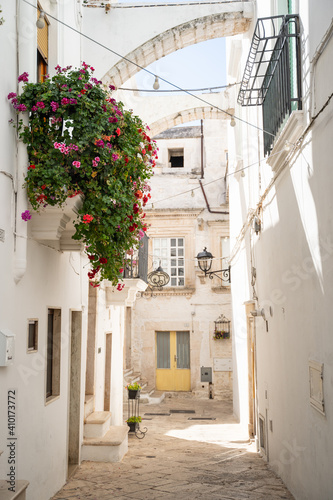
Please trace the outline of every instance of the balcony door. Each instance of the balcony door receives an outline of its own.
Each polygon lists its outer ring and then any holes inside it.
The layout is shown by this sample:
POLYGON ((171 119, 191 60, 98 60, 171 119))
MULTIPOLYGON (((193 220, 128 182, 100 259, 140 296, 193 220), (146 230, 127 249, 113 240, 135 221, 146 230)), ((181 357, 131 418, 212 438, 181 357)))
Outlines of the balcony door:
POLYGON ((188 331, 165 331, 161 332, 156 332, 156 390, 183 391, 191 391, 190 352, 190 335, 188 331))

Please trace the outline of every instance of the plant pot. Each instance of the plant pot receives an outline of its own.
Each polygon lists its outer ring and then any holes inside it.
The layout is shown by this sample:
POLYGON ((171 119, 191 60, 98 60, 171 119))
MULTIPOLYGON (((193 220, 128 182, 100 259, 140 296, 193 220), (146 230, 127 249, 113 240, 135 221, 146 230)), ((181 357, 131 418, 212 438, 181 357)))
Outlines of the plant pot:
POLYGON ((129 432, 133 432, 133 434, 136 430, 138 426, 138 422, 127 422, 127 426, 128 425, 130 429, 129 432))
POLYGON ((140 394, 140 390, 136 390, 128 389, 128 399, 135 399, 139 398, 140 394))

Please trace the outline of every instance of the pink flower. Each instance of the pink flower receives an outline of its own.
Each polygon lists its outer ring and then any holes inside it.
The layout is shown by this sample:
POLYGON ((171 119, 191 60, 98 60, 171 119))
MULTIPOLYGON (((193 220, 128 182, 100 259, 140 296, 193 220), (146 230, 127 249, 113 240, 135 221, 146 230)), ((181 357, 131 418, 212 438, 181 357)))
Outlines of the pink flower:
POLYGON ((99 157, 95 157, 94 159, 97 163, 98 161, 99 163, 100 159, 99 157))
POLYGON ((73 161, 72 164, 74 166, 77 168, 80 168, 81 163, 78 161, 73 161))
POLYGON ((63 105, 65 105, 69 103, 69 99, 67 98, 62 98, 61 103, 63 105))
POLYGON ((16 109, 21 112, 23 112, 27 110, 26 106, 23 104, 19 104, 16 109))
POLYGON ((25 72, 21 74, 18 78, 18 82, 28 82, 28 76, 29 76, 27 72, 25 72))
POLYGON ((31 215, 29 211, 30 210, 25 210, 27 211, 22 212, 21 217, 24 221, 27 221, 31 219, 31 215))
POLYGON ((44 109, 45 107, 45 106, 44 102, 37 102, 36 104, 37 108, 44 109))
POLYGON ((115 161, 119 159, 119 155, 115 153, 113 153, 112 156, 112 160, 115 161))
POLYGON ((18 95, 16 93, 12 92, 8 94, 7 99, 11 99, 16 97, 18 95))
POLYGON ((59 107, 59 104, 53 101, 50 104, 53 112, 56 112, 59 107))

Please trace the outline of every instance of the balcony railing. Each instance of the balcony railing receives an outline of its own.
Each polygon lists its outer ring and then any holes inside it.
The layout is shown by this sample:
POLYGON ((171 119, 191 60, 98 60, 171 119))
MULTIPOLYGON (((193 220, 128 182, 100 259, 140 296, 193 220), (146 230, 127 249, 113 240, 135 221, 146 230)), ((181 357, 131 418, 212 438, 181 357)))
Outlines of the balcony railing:
POLYGON ((269 154, 271 150, 276 136, 279 132, 281 127, 293 111, 302 109, 301 79, 299 29, 299 15, 288 15, 258 19, 255 30, 238 97, 238 102, 244 106, 252 106, 263 105, 264 155, 269 154))
POLYGON ((124 279, 140 279, 147 283, 148 265, 148 242, 149 238, 145 234, 143 238, 138 242, 138 248, 131 251, 131 255, 127 254, 124 267, 123 276, 124 279))

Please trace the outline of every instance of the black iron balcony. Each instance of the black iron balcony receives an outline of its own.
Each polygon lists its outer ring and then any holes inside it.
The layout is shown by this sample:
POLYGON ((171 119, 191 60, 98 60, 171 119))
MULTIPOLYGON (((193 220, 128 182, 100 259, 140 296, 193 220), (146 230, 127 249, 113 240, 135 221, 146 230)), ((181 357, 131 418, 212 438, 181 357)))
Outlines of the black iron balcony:
POLYGON ((258 19, 255 30, 238 97, 238 103, 244 106, 254 106, 263 105, 264 154, 270 154, 276 136, 292 111, 302 109, 301 75, 300 58, 300 41, 299 18, 297 14, 258 19))
POLYGON ((123 274, 123 279, 140 279, 147 283, 148 263, 148 242, 149 238, 145 234, 138 244, 138 248, 133 250, 126 255, 123 274))

